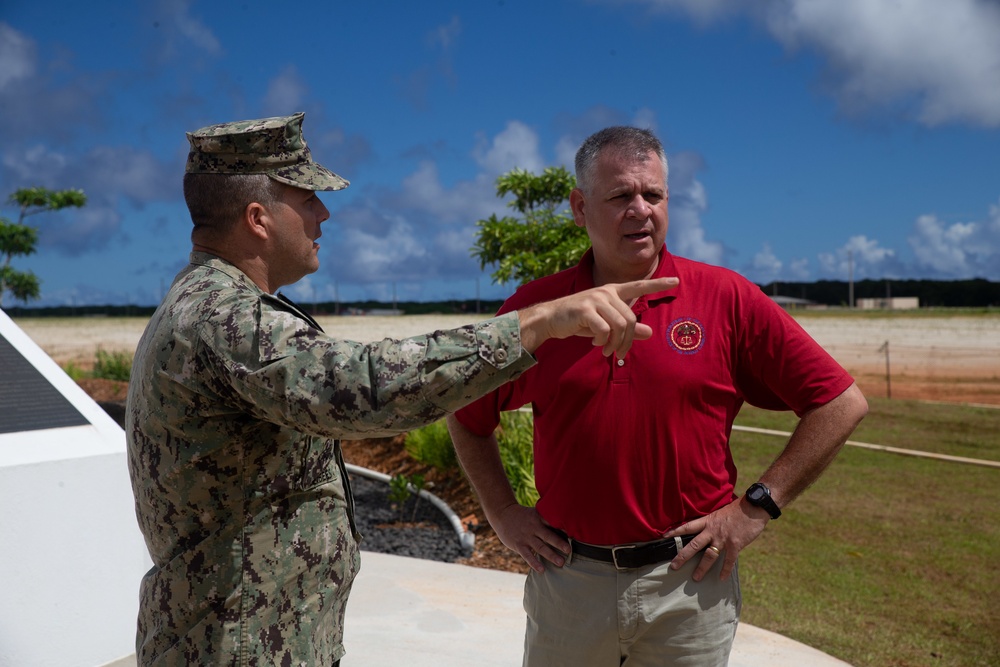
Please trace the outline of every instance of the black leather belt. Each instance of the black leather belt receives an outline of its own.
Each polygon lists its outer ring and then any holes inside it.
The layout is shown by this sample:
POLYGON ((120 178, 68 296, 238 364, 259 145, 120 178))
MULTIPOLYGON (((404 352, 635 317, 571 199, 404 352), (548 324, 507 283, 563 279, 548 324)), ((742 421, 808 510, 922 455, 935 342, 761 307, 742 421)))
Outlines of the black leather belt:
MULTIPOLYGON (((629 544, 610 547, 601 547, 572 540, 572 550, 574 555, 614 564, 617 569, 632 569, 672 560, 676 556, 678 551, 676 542, 673 538, 655 542, 640 544, 629 544)), ((695 535, 685 535, 680 538, 684 547, 694 539, 695 535)))

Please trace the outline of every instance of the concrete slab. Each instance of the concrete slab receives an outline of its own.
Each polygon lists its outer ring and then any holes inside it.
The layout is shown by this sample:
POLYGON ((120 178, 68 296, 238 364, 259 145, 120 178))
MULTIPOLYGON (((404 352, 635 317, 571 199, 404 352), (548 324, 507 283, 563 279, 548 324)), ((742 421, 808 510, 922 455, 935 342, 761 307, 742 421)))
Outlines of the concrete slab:
MULTIPOLYGON (((341 667, 388 667, 398 665, 413 667, 513 667, 521 664, 525 619, 521 605, 524 575, 364 551, 361 572, 356 581, 348 606, 345 630, 346 655, 341 667)), ((734 667, 851 667, 846 663, 775 633, 740 623, 729 665, 734 667)), ((135 655, 104 667, 135 667, 135 655)))
MULTIPOLYGON (((364 552, 362 570, 356 581, 348 607, 345 629, 346 654, 341 667, 408 664, 412 667, 506 666, 520 665, 523 651, 524 613, 521 605, 524 575, 369 552, 364 552)), ((850 667, 847 663, 777 634, 741 623, 730 662, 730 667, 850 667)))

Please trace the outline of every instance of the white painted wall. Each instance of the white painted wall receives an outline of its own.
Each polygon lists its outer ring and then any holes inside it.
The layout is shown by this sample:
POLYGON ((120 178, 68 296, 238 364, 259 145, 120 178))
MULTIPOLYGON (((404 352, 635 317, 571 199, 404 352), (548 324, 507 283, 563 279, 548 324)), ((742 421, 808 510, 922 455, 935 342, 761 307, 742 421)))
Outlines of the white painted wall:
POLYGON ((126 465, 124 431, 0 311, 0 332, 90 421, 91 425, 0 435, 0 667, 96 667, 134 653, 135 625, 140 577, 152 566, 135 519, 134 506, 126 465))

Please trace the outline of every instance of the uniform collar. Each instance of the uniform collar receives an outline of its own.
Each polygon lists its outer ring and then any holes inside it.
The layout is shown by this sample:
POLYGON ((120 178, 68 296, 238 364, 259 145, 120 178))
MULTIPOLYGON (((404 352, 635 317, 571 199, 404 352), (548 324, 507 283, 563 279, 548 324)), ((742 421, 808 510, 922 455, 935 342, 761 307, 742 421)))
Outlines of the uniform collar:
POLYGON ((205 267, 222 272, 248 289, 260 294, 266 293, 242 271, 238 267, 226 260, 210 253, 199 251, 191 251, 189 258, 190 264, 205 267))
POLYGON ((322 326, 303 309, 279 291, 275 296, 264 291, 236 266, 224 259, 212 254, 200 251, 191 251, 189 259, 191 264, 205 267, 222 272, 243 286, 257 293, 258 297, 302 319, 315 328, 322 332, 322 326))

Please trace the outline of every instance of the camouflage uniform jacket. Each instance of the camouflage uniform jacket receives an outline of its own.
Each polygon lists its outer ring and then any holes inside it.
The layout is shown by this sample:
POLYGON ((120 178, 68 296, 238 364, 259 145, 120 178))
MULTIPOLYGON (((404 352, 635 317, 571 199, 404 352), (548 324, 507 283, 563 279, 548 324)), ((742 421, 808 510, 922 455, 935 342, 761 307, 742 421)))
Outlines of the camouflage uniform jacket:
POLYGON ((136 352, 127 404, 128 461, 138 520, 154 564, 141 583, 136 653, 140 665, 328 665, 341 658, 344 604, 359 563, 353 507, 338 438, 392 435, 432 422, 514 377, 535 362, 521 347, 517 315, 403 340, 363 344, 330 338, 312 319, 281 298, 265 293, 234 266, 214 256, 195 252, 151 320, 136 352))

